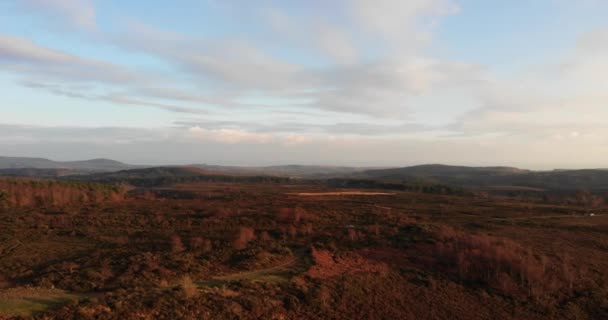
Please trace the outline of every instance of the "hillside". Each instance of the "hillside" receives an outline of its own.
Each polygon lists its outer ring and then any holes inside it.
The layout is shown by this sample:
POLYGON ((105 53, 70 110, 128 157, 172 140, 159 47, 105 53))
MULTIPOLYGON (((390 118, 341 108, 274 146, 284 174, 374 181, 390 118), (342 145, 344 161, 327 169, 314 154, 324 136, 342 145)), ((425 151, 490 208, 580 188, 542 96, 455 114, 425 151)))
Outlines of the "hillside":
POLYGON ((51 178, 64 176, 71 175, 84 174, 91 173, 88 171, 84 171, 71 169, 55 168, 47 168, 43 169, 37 168, 12 168, 8 169, 0 169, 0 176, 19 177, 28 177, 47 178, 51 178))
POLYGON ((113 172, 106 172, 87 175, 75 176, 67 176, 63 178, 64 180, 81 181, 91 181, 109 183, 127 183, 136 186, 144 187, 157 186, 179 183, 199 182, 203 181, 226 182, 282 182, 289 181, 289 178, 259 175, 237 175, 230 173, 185 166, 170 166, 168 167, 156 167, 137 169, 124 170, 113 172))
POLYGON ((371 168, 348 167, 338 166, 326 166, 304 165, 288 165, 266 166, 247 167, 243 166, 225 166, 201 164, 194 164, 190 166, 211 170, 220 171, 232 174, 259 175, 264 175, 281 176, 299 178, 307 178, 311 179, 331 177, 347 175, 371 169, 371 168))
POLYGON ((49 180, 21 179, 5 179, 0 179, 0 208, 27 207, 66 206, 105 202, 122 200, 126 191, 122 186, 97 184, 86 182, 65 182, 49 180))
POLYGON ((581 190, 608 191, 608 171, 599 169, 575 170, 533 171, 509 167, 473 167, 438 165, 423 165, 418 166, 377 170, 368 170, 353 175, 355 178, 399 182, 410 182, 414 181, 440 183, 465 187, 514 186, 555 190, 581 190))
MULTIPOLYGON (((468 320, 507 319, 608 319, 608 284, 606 248, 608 241, 608 208, 603 203, 593 208, 594 216, 589 215, 588 206, 574 202, 529 202, 523 198, 502 198, 395 190, 378 192, 364 188, 348 189, 312 184, 194 182, 130 190, 125 187, 93 183, 22 179, 0 180, 0 319, 307 319, 445 319, 468 320)), ((121 177, 180 177, 191 179, 219 177, 188 168, 154 168, 98 175, 121 177)))
MULTIPOLYGON (((112 172, 131 169, 140 169, 149 168, 149 166, 132 165, 109 159, 103 159, 103 158, 79 161, 55 161, 44 158, 14 157, 8 157, 0 156, 0 170, 7 169, 11 170, 5 171, 3 175, 28 176, 46 177, 49 176, 60 176, 65 175, 63 171, 55 174, 50 170, 37 172, 34 170, 22 171, 13 169, 56 169, 73 170, 72 174, 78 174, 94 172, 112 172)), ((173 167, 192 168, 204 169, 208 173, 212 172, 231 175, 245 175, 250 176, 255 175, 289 177, 300 178, 324 178, 342 176, 364 171, 373 168, 367 168, 332 166, 298 165, 254 166, 232 166, 201 164, 192 164, 183 166, 177 165, 164 166, 166 168, 173 167)))
POLYGON ((598 192, 608 191, 608 170, 602 169, 535 171, 503 166, 479 167, 455 166, 436 164, 421 165, 397 168, 372 168, 304 165, 292 165, 257 167, 229 166, 198 164, 186 166, 147 167, 131 165, 108 159, 97 159, 61 162, 42 158, 0 157, 0 176, 18 176, 44 178, 52 178, 59 177, 70 180, 87 180, 107 182, 128 182, 134 184, 157 185, 175 182, 204 181, 265 181, 314 180, 318 183, 329 182, 332 186, 337 182, 328 180, 338 179, 340 185, 351 185, 353 180, 356 185, 378 186, 393 183, 412 185, 439 185, 466 188, 494 189, 499 186, 502 190, 522 190, 532 188, 541 190, 560 191, 587 190, 598 192))
POLYGON ((530 171, 509 167, 476 167, 454 166, 434 164, 422 165, 408 167, 372 170, 363 171, 357 175, 358 177, 383 180, 393 180, 397 181, 404 180, 435 180, 439 182, 459 184, 475 184, 485 180, 490 180, 496 177, 521 175, 530 173, 530 171))

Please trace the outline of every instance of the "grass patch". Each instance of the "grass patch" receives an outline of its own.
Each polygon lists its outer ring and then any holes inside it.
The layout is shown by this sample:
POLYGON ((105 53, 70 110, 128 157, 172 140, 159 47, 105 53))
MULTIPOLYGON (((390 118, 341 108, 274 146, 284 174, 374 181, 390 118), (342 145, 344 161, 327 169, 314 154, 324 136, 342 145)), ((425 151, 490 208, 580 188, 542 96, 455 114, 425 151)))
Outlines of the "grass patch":
POLYGON ((68 293, 64 291, 55 289, 29 288, 13 288, 0 291, 0 315, 5 316, 32 316, 50 309, 58 307, 81 298, 79 295, 68 293))
POLYGON ((259 271, 245 272, 224 276, 214 277, 214 278, 200 282, 198 285, 208 287, 217 287, 225 284, 229 282, 241 281, 242 280, 254 282, 279 283, 283 283, 288 282, 291 275, 291 272, 288 270, 263 270, 259 271))

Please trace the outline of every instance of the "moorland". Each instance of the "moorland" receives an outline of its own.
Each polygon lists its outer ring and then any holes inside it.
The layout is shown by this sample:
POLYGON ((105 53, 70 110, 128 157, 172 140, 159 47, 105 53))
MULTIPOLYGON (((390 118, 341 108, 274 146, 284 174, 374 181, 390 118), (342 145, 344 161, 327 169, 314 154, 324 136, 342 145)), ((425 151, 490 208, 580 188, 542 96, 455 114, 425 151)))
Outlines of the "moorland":
MULTIPOLYGON (((121 171, 35 176, 35 168, 0 178, 0 318, 75 319, 608 319, 608 209, 601 175, 573 180, 571 187, 563 187, 561 178, 537 178, 548 173, 525 172, 503 168, 481 169, 440 167, 441 171, 419 168, 401 176, 387 169, 314 173, 315 177, 305 178, 256 172, 232 172, 200 167, 126 168, 121 171)), ((551 177, 562 177, 566 172, 556 171, 551 177)))

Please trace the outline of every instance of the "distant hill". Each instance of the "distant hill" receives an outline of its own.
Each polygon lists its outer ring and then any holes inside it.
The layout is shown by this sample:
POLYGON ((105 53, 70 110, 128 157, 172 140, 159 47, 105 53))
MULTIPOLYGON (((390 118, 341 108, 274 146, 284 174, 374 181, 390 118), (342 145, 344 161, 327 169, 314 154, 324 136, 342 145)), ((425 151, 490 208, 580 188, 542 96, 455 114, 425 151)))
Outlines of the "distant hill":
POLYGON ((70 169, 54 168, 43 169, 35 168, 12 168, 10 169, 0 169, 0 176, 25 177, 50 178, 60 177, 64 176, 82 174, 90 173, 90 171, 82 171, 70 169))
POLYGON ((476 174, 505 175, 529 173, 531 171, 512 167, 503 167, 499 166, 491 167, 478 167, 456 166, 437 164, 429 164, 427 165, 420 165, 407 167, 372 170, 367 170, 366 173, 379 175, 384 174, 388 174, 392 175, 397 174, 401 174, 423 176, 447 175, 454 176, 476 174))
POLYGON ((67 176, 62 179, 68 180, 91 181, 109 183, 127 183, 135 186, 144 187, 150 187, 167 185, 177 183, 203 182, 287 182, 290 178, 284 177, 257 175, 237 175, 230 173, 212 170, 208 170, 189 166, 169 166, 165 167, 154 167, 97 173, 87 175, 73 176, 67 176))
POLYGON ((246 182, 304 180, 316 183, 336 179, 332 184, 354 185, 381 185, 385 186, 389 183, 411 186, 444 186, 498 190, 561 190, 565 191, 586 190, 601 192, 608 192, 608 170, 602 169, 535 171, 503 166, 483 167, 456 166, 433 164, 394 168, 372 168, 329 166, 299 165, 263 166, 253 167, 198 164, 183 166, 170 166, 158 167, 136 166, 108 159, 95 159, 80 161, 55 161, 43 158, 11 157, 0 157, 0 176, 21 176, 83 180, 111 182, 126 182, 141 186, 193 181, 223 181, 246 182))
POLYGON ((131 179, 135 178, 140 179, 171 178, 192 177, 204 175, 223 174, 223 173, 191 167, 183 166, 169 166, 165 167, 156 167, 133 169, 123 170, 112 172, 92 174, 82 178, 87 179, 94 179, 98 178, 111 179, 131 179))
POLYGON ((286 177, 315 179, 337 177, 367 170, 374 168, 345 167, 339 166, 326 166, 304 165, 290 165, 268 166, 249 167, 239 166, 224 166, 201 164, 194 164, 190 166, 233 174, 258 175, 269 175, 286 177))
POLYGON ((43 158, 15 157, 6 157, 0 156, 0 169, 65 169, 89 171, 115 171, 138 167, 136 166, 127 164, 113 160, 103 158, 80 161, 55 161, 43 158))
POLYGON ((418 179, 425 180, 435 180, 445 182, 460 184, 465 184, 479 182, 480 179, 491 179, 497 176, 510 176, 530 173, 532 171, 509 167, 477 167, 455 166, 436 164, 422 165, 406 167, 363 171, 356 176, 360 177, 383 180, 414 180, 418 179))
MULTIPOLYGON (((179 167, 190 168, 197 168, 217 173, 232 175, 257 175, 315 179, 320 178, 328 178, 342 176, 374 168, 366 168, 331 166, 297 165, 257 166, 250 167, 242 166, 231 166, 200 164, 193 164, 184 166, 165 166, 162 168, 175 168, 179 167)), ((0 156, 0 170, 5 169, 61 169, 74 170, 73 174, 78 174, 94 172, 110 172, 133 169, 150 168, 150 166, 140 166, 132 165, 109 159, 95 159, 80 161, 55 161, 43 158, 15 157, 6 157, 0 156)), ((40 171, 40 175, 36 175, 35 170, 25 171, 21 171, 17 170, 12 172, 16 174, 21 173, 28 176, 54 176, 51 171, 40 171)), ((63 174, 57 174, 58 177, 63 174)))
POLYGON ((350 175, 354 178, 398 182, 416 182, 437 183, 469 187, 514 186, 552 190, 583 190, 608 191, 608 171, 601 169, 572 170, 535 171, 521 169, 510 167, 473 167, 438 165, 421 165, 408 167, 376 170, 368 170, 350 175))

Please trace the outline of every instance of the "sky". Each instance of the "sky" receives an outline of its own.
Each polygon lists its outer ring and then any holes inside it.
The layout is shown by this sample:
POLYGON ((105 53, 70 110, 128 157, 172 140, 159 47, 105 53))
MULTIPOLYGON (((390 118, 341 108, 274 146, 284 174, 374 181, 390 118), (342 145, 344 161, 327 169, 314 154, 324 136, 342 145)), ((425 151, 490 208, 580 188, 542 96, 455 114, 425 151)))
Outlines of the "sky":
POLYGON ((404 166, 428 163, 467 165, 504 165, 535 169, 608 167, 608 0, 334 0, 252 1, 240 0, 2 0, 0 10, 0 155, 43 157, 58 160, 77 160, 103 157, 136 164, 176 164, 267 165, 290 164, 368 166, 404 166))

